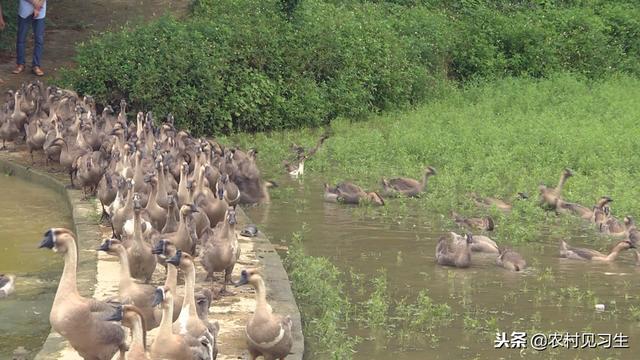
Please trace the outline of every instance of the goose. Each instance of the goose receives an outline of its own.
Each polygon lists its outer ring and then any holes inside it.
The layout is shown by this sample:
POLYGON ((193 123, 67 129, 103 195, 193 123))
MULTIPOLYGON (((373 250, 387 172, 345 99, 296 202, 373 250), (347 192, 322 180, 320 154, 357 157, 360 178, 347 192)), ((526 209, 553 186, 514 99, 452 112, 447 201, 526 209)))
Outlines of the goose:
POLYGON ((149 175, 145 177, 145 181, 151 185, 151 191, 149 197, 145 210, 149 216, 152 227, 159 231, 163 229, 165 225, 167 218, 167 211, 163 208, 157 203, 158 189, 158 183, 155 175, 149 175))
POLYGON ((42 122, 39 118, 30 123, 25 125, 26 141, 27 145, 30 155, 32 164, 35 163, 33 154, 34 150, 43 150, 43 147, 46 140, 46 135, 42 127, 42 122))
POLYGON ((13 293, 15 292, 15 275, 7 274, 8 275, 2 274, 0 274, 0 299, 7 297, 13 293))
POLYGON ((206 281, 213 280, 213 272, 225 272, 221 294, 227 294, 226 285, 231 282, 231 274, 240 255, 240 250, 237 237, 235 230, 236 220, 236 214, 234 208, 228 208, 225 215, 225 220, 217 225, 215 229, 208 229, 203 238, 203 248, 201 258, 201 262, 207 273, 206 281))
POLYGON ((49 319, 52 329, 62 335, 79 354, 85 359, 110 360, 118 351, 122 359, 127 349, 125 334, 122 328, 118 324, 104 320, 115 311, 113 304, 103 302, 81 296, 78 291, 76 282, 77 256, 78 252, 74 235, 70 230, 63 228, 51 228, 44 235, 39 247, 50 249, 64 256, 64 268, 52 306, 49 319))
POLYGON ((172 233, 177 231, 179 226, 178 220, 177 220, 175 215, 177 211, 177 201, 175 195, 171 194, 168 198, 169 200, 166 215, 165 224, 161 231, 162 234, 172 233))
POLYGON ((109 216, 107 209, 114 201, 118 194, 118 187, 114 185, 114 177, 117 185, 122 181, 119 176, 114 173, 110 170, 107 170, 103 175, 98 184, 97 189, 97 197, 101 204, 102 210, 102 214, 103 218, 109 216))
POLYGON ((134 199, 133 236, 133 241, 130 247, 127 248, 127 254, 130 261, 130 273, 133 278, 143 280, 147 283, 150 281, 157 264, 156 256, 151 253, 151 246, 143 240, 141 215, 142 207, 138 198, 134 199))
POLYGON ((451 212, 451 216, 455 223, 459 225, 464 227, 486 231, 493 231, 495 226, 493 219, 491 217, 477 218, 465 218, 461 216, 455 212, 451 212))
POLYGON ((192 352, 187 341, 184 336, 174 333, 172 328, 172 324, 174 305, 172 293, 171 289, 165 286, 157 287, 152 300, 154 306, 161 305, 162 311, 162 319, 155 339, 150 348, 150 355, 151 359, 193 360, 192 352))
MULTIPOLYGON (((129 179, 125 181, 127 193, 126 199, 124 202, 123 206, 112 211, 112 225, 114 229, 114 233, 117 237, 121 237, 123 233, 123 230, 126 220, 133 216, 133 200, 134 196, 133 185, 134 187, 133 180, 129 179)), ((118 191, 122 194, 120 190, 118 191)))
POLYGON ((152 360, 146 353, 146 326, 144 316, 139 308, 133 305, 123 305, 121 311, 115 313, 107 320, 112 321, 120 321, 123 325, 131 330, 131 341, 126 356, 127 360, 152 360))
POLYGON ((285 169, 290 176, 294 178, 296 178, 303 175, 304 173, 304 166, 306 158, 307 157, 303 156, 302 157, 298 159, 297 164, 295 163, 291 163, 287 160, 283 161, 283 165, 285 169))
POLYGON ((625 240, 618 242, 612 249, 610 253, 606 255, 595 250, 583 248, 575 248, 568 245, 565 241, 561 240, 560 245, 560 257, 578 260, 595 261, 610 262, 614 261, 622 251, 627 250, 631 248, 635 248, 635 245, 631 241, 625 240))
POLYGON ((558 208, 568 210, 586 220, 591 220, 589 221, 595 222, 595 215, 596 209, 603 210, 603 212, 606 206, 607 208, 609 203, 613 201, 610 197, 606 196, 602 196, 598 201, 594 207, 590 209, 580 204, 563 201, 562 199, 558 199, 558 208))
POLYGON ((173 257, 177 251, 174 245, 169 240, 159 239, 155 244, 152 250, 152 253, 158 256, 159 261, 166 266, 167 272, 164 286, 169 288, 174 295, 173 298, 174 302, 173 323, 177 320, 183 304, 184 296, 177 294, 177 281, 178 271, 176 266, 172 264, 166 263, 166 259, 173 257))
MULTIPOLYGON (((240 191, 236 184, 230 180, 229 174, 225 174, 218 177, 218 180, 215 185, 215 194, 218 199, 224 199, 228 206, 234 207, 240 203, 240 198, 241 196, 240 191)), ((207 165, 207 168, 211 168, 211 166, 207 165)))
POLYGON ((190 198, 190 194, 187 185, 188 180, 189 166, 187 162, 183 162, 180 171, 180 179, 178 187, 178 205, 181 207, 189 202, 190 198))
MULTIPOLYGON (((497 198, 489 197, 481 197, 474 193, 470 194, 474 201, 477 206, 485 208, 490 208, 495 207, 499 210, 505 212, 509 212, 513 209, 513 205, 503 200, 497 198)), ((522 192, 518 192, 516 195, 515 200, 524 200, 528 199, 528 195, 522 192)))
POLYGON ((217 349, 216 334, 211 333, 206 323, 201 320, 197 313, 194 288, 195 286, 195 266, 193 259, 190 255, 179 250, 177 250, 175 255, 166 261, 178 267, 183 271, 185 278, 185 300, 179 317, 177 321, 173 326, 174 332, 188 337, 192 339, 191 346, 194 353, 202 351, 204 346, 210 359, 215 359, 217 355, 217 349))
POLYGON ((499 253, 499 248, 497 244, 490 238, 486 236, 480 235, 472 235, 471 252, 495 253, 499 253))
POLYGON ((437 175, 434 167, 428 166, 425 171, 421 181, 409 178, 393 178, 388 180, 384 178, 382 179, 383 191, 383 196, 390 197, 401 195, 409 197, 417 197, 425 190, 429 176, 437 175))
POLYGON ((62 139, 62 134, 60 130, 61 124, 54 118, 51 122, 52 129, 50 129, 47 133, 46 139, 43 148, 46 156, 45 159, 45 165, 48 165, 49 161, 59 162, 60 155, 62 150, 62 145, 60 142, 56 142, 57 139, 62 139))
POLYGON ((195 252, 197 239, 197 235, 195 232, 195 228, 193 224, 193 219, 192 214, 199 212, 194 204, 190 205, 185 205, 180 208, 180 220, 177 231, 172 233, 166 233, 163 235, 165 239, 169 240, 180 250, 187 253, 191 253, 195 252))
POLYGON ((566 167, 561 174, 558 184, 555 188, 548 188, 543 184, 539 185, 540 199, 540 204, 554 210, 558 210, 557 200, 561 198, 561 193, 564 185, 569 177, 573 176, 574 174, 572 170, 566 167))
MULTIPOLYGON (((61 144, 60 160, 59 161, 61 166, 66 169, 69 175, 70 180, 72 188, 75 188, 74 179, 73 177, 74 173, 74 165, 78 157, 79 157, 91 151, 91 149, 85 144, 84 146, 82 141, 76 140, 76 143, 71 147, 65 138, 61 138, 54 140, 53 144, 61 144)), ((82 138, 82 134, 83 133, 79 132, 77 137, 82 138)))
POLYGON ((350 182, 343 182, 338 184, 337 184, 335 188, 330 187, 329 185, 325 183, 324 188, 324 200, 327 202, 331 202, 349 204, 370 204, 380 206, 385 204, 384 199, 376 192, 367 192, 357 185, 350 182))
POLYGON ((119 240, 115 239, 106 239, 97 250, 102 251, 119 258, 120 266, 120 273, 118 290, 120 300, 126 304, 132 304, 139 308, 144 318, 146 326, 146 330, 150 330, 159 326, 161 315, 159 311, 152 304, 152 296, 156 288, 146 284, 140 284, 134 281, 131 275, 130 269, 131 263, 127 255, 127 251, 119 240))
POLYGON ((462 268, 470 267, 471 261, 471 251, 470 246, 473 241, 472 235, 468 234, 461 236, 451 233, 455 235, 453 238, 453 243, 449 243, 446 236, 441 237, 437 243, 435 256, 437 264, 447 266, 462 268))
POLYGON ((167 184, 166 175, 164 170, 165 166, 162 160, 162 155, 156 165, 157 176, 156 177, 156 201, 159 206, 165 209, 169 208, 168 207, 168 201, 167 194, 169 193, 169 189, 167 184))
POLYGON ((24 101, 25 97, 21 90, 17 90, 14 94, 15 102, 13 111, 8 119, 10 120, 17 129, 24 129, 24 125, 26 124, 27 119, 27 115, 22 109, 21 104, 25 103, 24 101))
POLYGON ((95 193, 97 187, 104 173, 103 153, 99 151, 93 151, 85 154, 77 158, 73 167, 76 174, 77 185, 83 189, 85 199, 90 195, 95 193))
POLYGON ((496 264, 508 270, 518 272, 523 270, 527 265, 525 259, 518 253, 510 249, 506 248, 501 248, 499 254, 499 255, 496 259, 496 264))
POLYGON ((290 316, 282 316, 273 313, 272 308, 268 303, 265 283, 259 271, 255 269, 242 270, 240 280, 235 284, 238 286, 249 284, 253 286, 256 292, 256 307, 254 312, 247 322, 245 333, 250 359, 255 359, 261 355, 266 359, 285 359, 290 352, 293 344, 292 335, 292 327, 293 323, 290 316))
MULTIPOLYGON (((2 146, 0 150, 7 149, 6 145, 6 141, 12 141, 16 139, 20 134, 20 129, 16 125, 11 119, 12 118, 8 117, 0 125, 0 138, 3 142, 2 146)), ((5 107, 6 109, 6 104, 5 107)))

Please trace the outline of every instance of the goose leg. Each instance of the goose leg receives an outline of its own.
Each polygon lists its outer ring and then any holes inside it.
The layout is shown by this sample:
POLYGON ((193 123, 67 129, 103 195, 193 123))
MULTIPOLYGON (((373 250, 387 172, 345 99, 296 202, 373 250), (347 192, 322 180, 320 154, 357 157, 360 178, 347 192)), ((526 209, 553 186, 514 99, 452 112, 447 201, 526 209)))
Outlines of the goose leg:
POLYGON ((231 274, 233 270, 234 266, 231 267, 225 270, 225 274, 223 282, 223 286, 219 294, 221 296, 234 296, 237 294, 226 289, 227 284, 231 283, 231 274))

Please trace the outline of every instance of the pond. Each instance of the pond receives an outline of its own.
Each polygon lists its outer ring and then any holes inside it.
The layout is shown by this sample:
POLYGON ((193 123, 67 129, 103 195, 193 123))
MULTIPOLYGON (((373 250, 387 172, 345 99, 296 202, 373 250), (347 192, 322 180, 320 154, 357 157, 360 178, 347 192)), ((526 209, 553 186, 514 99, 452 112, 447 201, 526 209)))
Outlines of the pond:
POLYGON ((9 359, 17 347, 22 346, 30 351, 29 359, 36 355, 50 331, 49 313, 62 268, 62 258, 44 253, 38 246, 45 230, 53 225, 69 227, 72 221, 63 197, 52 191, 24 181, 18 178, 0 174, 0 188, 2 192, 0 204, 0 273, 16 275, 16 291, 10 297, 0 300, 0 359, 9 359))
MULTIPOLYGON (((435 264, 434 256, 437 239, 449 230, 461 233, 463 229, 447 228, 440 214, 425 214, 413 208, 411 200, 388 201, 386 209, 363 208, 324 203, 322 199, 322 182, 310 179, 295 181, 285 179, 280 188, 273 192, 272 204, 248 209, 247 213, 275 243, 285 242, 305 224, 304 245, 307 254, 326 257, 347 274, 350 269, 371 279, 384 268, 387 272, 390 296, 398 301, 406 297, 411 302, 422 289, 438 304, 445 303, 451 307, 453 315, 449 323, 435 328, 433 332, 401 337, 402 329, 393 329, 385 335, 365 328, 359 323, 353 323, 351 333, 364 339, 358 346, 354 359, 399 360, 448 359, 487 359, 533 357, 547 359, 603 358, 634 359, 640 332, 640 271, 631 252, 623 253, 616 263, 600 264, 562 259, 558 255, 559 236, 550 228, 547 236, 533 243, 512 246, 528 260, 529 268, 523 273, 513 273, 495 266, 495 256, 473 253, 471 267, 467 269, 444 268, 435 264), (549 342, 559 334, 594 333, 612 334, 621 333, 627 337, 630 348, 604 349, 604 343, 597 349, 566 349, 561 346, 540 351, 530 349, 494 349, 497 331, 511 336, 511 332, 527 332, 528 337, 541 332, 549 342), (596 311, 595 304, 604 304, 605 311, 596 311), (401 217, 396 214, 411 214, 401 217)), ((577 227, 566 241, 572 245, 603 250, 612 247, 612 240, 598 235, 587 225, 577 227)), ((357 289, 349 289, 353 298, 358 299, 357 289)))

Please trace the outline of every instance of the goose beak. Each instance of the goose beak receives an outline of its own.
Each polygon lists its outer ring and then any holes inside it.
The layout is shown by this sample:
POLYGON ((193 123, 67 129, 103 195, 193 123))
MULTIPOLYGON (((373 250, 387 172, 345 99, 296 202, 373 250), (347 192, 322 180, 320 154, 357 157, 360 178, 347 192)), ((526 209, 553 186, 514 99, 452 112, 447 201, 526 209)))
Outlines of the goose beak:
POLYGON ((41 242, 39 246, 39 248, 45 248, 52 249, 55 245, 55 241, 52 230, 48 230, 44 235, 45 236, 43 240, 41 242))
POLYGON ((164 291, 161 287, 155 289, 152 305, 154 307, 160 304, 164 301, 164 291))
POLYGON ((152 248, 151 253, 157 255, 165 254, 164 253, 165 247, 165 243, 163 240, 159 240, 161 241, 156 242, 154 247, 152 248))
POLYGON ((175 266, 179 266, 181 257, 182 255, 182 251, 180 250, 178 250, 174 256, 166 260, 166 262, 171 264, 175 266))
POLYGON ((123 306, 121 305, 119 305, 115 307, 114 311, 110 315, 105 318, 106 321, 122 321, 123 317, 123 306))
POLYGON ((240 280, 234 283, 235 287, 238 287, 243 285, 248 284, 249 280, 248 279, 248 275, 246 271, 247 270, 243 270, 241 274, 241 276, 240 280))

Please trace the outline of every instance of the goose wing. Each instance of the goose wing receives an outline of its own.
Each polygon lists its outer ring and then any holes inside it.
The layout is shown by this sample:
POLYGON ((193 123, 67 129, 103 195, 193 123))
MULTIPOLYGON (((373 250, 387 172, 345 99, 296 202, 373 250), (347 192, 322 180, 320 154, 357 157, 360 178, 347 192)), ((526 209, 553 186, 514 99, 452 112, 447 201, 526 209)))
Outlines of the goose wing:
POLYGON ((603 254, 602 254, 597 251, 589 249, 583 248, 577 248, 569 247, 568 250, 576 255, 581 258, 585 259, 590 260, 595 256, 603 256, 603 254))
POLYGON ((336 190, 341 194, 356 194, 364 191, 359 186, 349 182, 342 182, 344 183, 340 183, 336 186, 336 190))
POLYGON ((246 329, 246 335, 249 342, 254 345, 262 349, 266 349, 273 348, 290 335, 291 327, 291 320, 277 315, 273 315, 268 318, 264 318, 259 320, 255 318, 249 323, 246 329))
POLYGON ((420 186, 420 184, 417 180, 408 178, 393 178, 388 181, 389 184, 394 188, 399 191, 403 191, 414 190, 415 188, 420 186))

